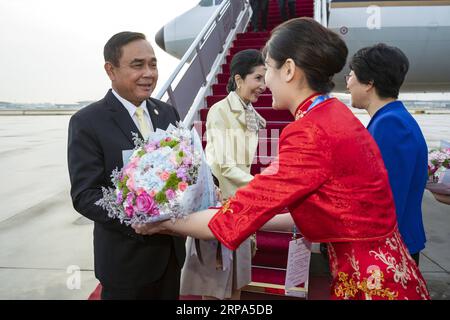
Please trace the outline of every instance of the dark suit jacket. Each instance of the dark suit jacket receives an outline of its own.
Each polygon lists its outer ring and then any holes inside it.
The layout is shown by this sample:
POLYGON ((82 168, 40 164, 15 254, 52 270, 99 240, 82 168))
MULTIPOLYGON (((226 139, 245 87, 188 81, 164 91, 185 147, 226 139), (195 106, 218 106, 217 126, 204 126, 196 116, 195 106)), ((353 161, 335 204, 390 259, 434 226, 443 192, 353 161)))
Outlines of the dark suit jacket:
POLYGON ((426 241, 421 208, 423 195, 428 177, 428 150, 425 139, 416 121, 400 101, 394 101, 386 105, 376 112, 369 123, 367 128, 379 146, 389 177, 390 184, 394 198, 399 229, 405 243, 412 255, 424 249, 426 241))
MULTIPOLYGON (((112 186, 110 177, 111 173, 116 167, 120 169, 123 165, 122 150, 129 150, 134 148, 131 132, 140 133, 126 109, 109 90, 103 99, 82 109, 72 116, 69 124, 68 147, 68 162, 71 184, 71 195, 74 208, 84 216, 94 221, 94 245, 95 275, 103 285, 121 288, 134 288, 144 286, 159 279, 166 269, 172 249, 177 259, 180 269, 183 265, 185 257, 185 238, 163 235, 144 236, 136 234, 132 228, 121 224, 118 220, 109 218, 106 211, 94 203, 102 197, 101 187, 112 186)), ((147 106, 151 119, 154 128, 166 129, 169 124, 179 121, 179 116, 176 110, 171 106, 155 99, 148 99, 147 106)))

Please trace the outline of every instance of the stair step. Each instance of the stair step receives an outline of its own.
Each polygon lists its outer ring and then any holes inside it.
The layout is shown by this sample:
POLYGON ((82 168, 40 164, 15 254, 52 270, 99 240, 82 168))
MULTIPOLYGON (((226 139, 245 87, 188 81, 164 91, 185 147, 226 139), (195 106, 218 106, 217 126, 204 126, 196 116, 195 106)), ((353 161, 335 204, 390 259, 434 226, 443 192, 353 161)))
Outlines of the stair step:
MULTIPOLYGON (((272 139, 260 139, 262 138, 258 139, 258 144, 256 152, 255 157, 275 157, 278 153, 278 143, 279 139, 278 138, 272 139)), ((202 147, 205 148, 207 143, 206 136, 205 137, 202 141, 202 147)))
MULTIPOLYGON (((227 85, 226 83, 220 83, 212 85, 213 96, 214 95, 228 95, 228 93, 226 89, 227 85)), ((271 94, 270 90, 268 89, 266 89, 263 94, 271 94)), ((227 73, 229 73, 228 71, 227 73)))
MULTIPOLYGON (((268 23, 277 25, 282 23, 281 14, 278 12, 272 14, 268 14, 267 21, 268 23)), ((296 16, 299 17, 303 16, 306 14, 308 15, 313 13, 313 8, 307 7, 306 6, 304 7, 297 8, 296 12, 296 16)))
MULTIPOLYGON (((229 64, 230 64, 232 59, 234 55, 234 53, 232 54, 228 53, 226 57, 226 63, 229 64)), ((231 51, 231 48, 230 49, 231 51)))
MULTIPOLYGON (((309 5, 297 5, 295 11, 297 16, 298 16, 306 11, 313 11, 313 6, 309 5)), ((277 5, 272 7, 269 7, 268 14, 268 20, 270 16, 274 17, 279 17, 280 15, 280 11, 277 5)), ((286 7, 286 12, 289 13, 288 7, 287 9, 286 7)))
POLYGON ((264 38, 256 38, 252 39, 238 39, 233 41, 233 47, 237 47, 243 45, 251 45, 260 46, 260 47, 264 46, 268 39, 264 38))
POLYGON ((273 284, 282 285, 284 286, 285 280, 286 270, 279 270, 259 267, 255 266, 256 267, 252 267, 252 282, 269 283, 273 284))
MULTIPOLYGON (((283 121, 267 121, 266 124, 266 128, 259 131, 259 135, 260 139, 278 139, 281 134, 282 130, 289 124, 289 122, 283 121)), ((206 126, 205 122, 200 121, 196 121, 195 123, 194 121, 194 126, 196 129, 199 135, 202 139, 206 141, 206 136, 205 134, 206 130, 206 126)))
MULTIPOLYGON (((314 2, 311 0, 296 0, 296 6, 301 5, 310 4, 310 5, 314 2)), ((269 0, 268 8, 269 6, 269 8, 273 7, 278 8, 278 1, 276 0, 269 0)), ((287 5, 286 6, 287 8, 287 5)))
POLYGON ((286 269, 287 265, 289 243, 292 239, 292 234, 290 233, 260 231, 259 231, 257 233, 257 249, 255 256, 253 257, 252 264, 259 266, 265 266, 278 268, 282 268, 286 269))
POLYGON ((279 140, 278 137, 273 139, 268 138, 268 139, 259 138, 258 140, 258 144, 256 154, 257 157, 268 156, 272 157, 276 157, 278 154, 278 144, 279 140))
MULTIPOLYGON (((262 267, 252 266, 252 282, 247 286, 243 288, 243 291, 257 292, 272 295, 278 295, 285 296, 285 286, 286 270, 282 270, 266 268, 262 267)), ((299 285, 297 291, 303 294, 304 298, 306 298, 309 288, 304 284, 299 285)))
POLYGON ((237 35, 237 39, 248 39, 263 38, 267 39, 270 37, 270 33, 268 32, 254 32, 248 33, 250 32, 246 32, 244 33, 238 33, 237 35))
POLYGON ((264 47, 262 46, 257 46, 247 45, 249 46, 232 47, 229 50, 229 54, 233 55, 237 53, 238 52, 249 49, 253 49, 260 50, 264 47))
MULTIPOLYGON (((262 94, 257 101, 257 102, 251 104, 255 107, 271 107, 272 105, 272 95, 270 94, 262 94)), ((226 95, 214 95, 212 96, 208 96, 207 99, 207 107, 209 108, 213 106, 216 103, 226 98, 226 95)))
MULTIPOLYGON (((254 160, 252 166, 255 166, 254 171, 255 172, 260 174, 261 170, 270 165, 270 164, 276 156, 278 152, 277 147, 278 149, 278 140, 272 139, 268 139, 264 140, 259 140, 257 149, 254 160), (261 150, 261 152, 258 151, 261 150), (272 152, 273 149, 273 154, 272 152)), ((207 142, 205 139, 202 143, 203 148, 206 148, 207 142)))
MULTIPOLYGON (((262 108, 258 107, 256 108, 255 108, 261 116, 265 119, 269 119, 272 121, 293 121, 294 119, 291 113, 287 110, 275 110, 271 108, 262 108)), ((201 121, 206 121, 208 111, 210 110, 206 108, 200 110, 200 115, 201 121)))
MULTIPOLYGON (((257 247, 258 249, 255 258, 257 257, 259 252, 264 252, 268 253, 269 252, 275 255, 279 254, 283 251, 289 247, 289 243, 292 239, 292 233, 288 232, 279 232, 261 231, 257 231, 256 235, 257 239, 257 247)), ((288 209, 284 209, 282 213, 288 213, 288 209)), ((287 251, 280 254, 287 256, 287 251)))
POLYGON ((230 74, 228 73, 221 73, 217 75, 217 77, 218 83, 223 84, 228 84, 229 78, 230 78, 230 74))

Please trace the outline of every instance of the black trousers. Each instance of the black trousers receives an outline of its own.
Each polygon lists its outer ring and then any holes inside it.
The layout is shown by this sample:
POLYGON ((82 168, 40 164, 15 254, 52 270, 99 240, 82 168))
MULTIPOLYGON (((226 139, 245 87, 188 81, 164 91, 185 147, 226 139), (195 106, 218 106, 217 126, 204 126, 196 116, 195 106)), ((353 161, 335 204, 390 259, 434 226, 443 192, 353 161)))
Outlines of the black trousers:
POLYGON ((269 1, 267 0, 251 0, 250 2, 253 12, 251 19, 253 30, 254 31, 258 31, 267 30, 267 25, 268 5, 269 1), (261 27, 260 29, 258 25, 260 13, 261 13, 261 27))
POLYGON ((110 287, 102 285, 101 299, 104 300, 178 300, 179 298, 180 283, 181 267, 179 266, 174 253, 172 249, 172 252, 166 271, 160 279, 146 286, 135 288, 120 288, 110 287))
POLYGON ((278 0, 281 17, 282 21, 287 21, 285 20, 291 19, 296 17, 296 8, 295 10, 296 5, 295 1, 285 0, 278 0), (286 11, 286 1, 288 6, 289 12, 289 18, 286 11))

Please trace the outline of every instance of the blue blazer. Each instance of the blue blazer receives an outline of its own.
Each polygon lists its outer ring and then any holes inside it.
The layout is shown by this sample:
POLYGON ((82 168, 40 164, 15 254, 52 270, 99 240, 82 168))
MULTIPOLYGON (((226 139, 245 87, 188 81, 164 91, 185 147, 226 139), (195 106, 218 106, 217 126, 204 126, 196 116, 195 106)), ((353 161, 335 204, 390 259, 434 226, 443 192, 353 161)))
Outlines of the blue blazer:
POLYGON ((428 177, 427 167, 428 157, 428 149, 423 135, 418 124, 400 101, 394 101, 386 105, 376 112, 370 121, 367 128, 379 146, 388 174, 396 207, 397 219, 400 232, 411 254, 421 251, 425 246, 426 239, 423 225, 421 208, 423 195, 428 177))

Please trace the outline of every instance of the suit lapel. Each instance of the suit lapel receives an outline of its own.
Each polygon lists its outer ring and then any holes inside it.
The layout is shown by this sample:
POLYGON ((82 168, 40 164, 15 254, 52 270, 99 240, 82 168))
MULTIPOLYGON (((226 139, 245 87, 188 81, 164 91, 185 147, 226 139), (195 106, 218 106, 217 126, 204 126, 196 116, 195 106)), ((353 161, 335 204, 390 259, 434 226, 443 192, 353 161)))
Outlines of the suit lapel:
POLYGON ((230 109, 235 115, 239 123, 245 128, 246 128, 246 119, 244 109, 236 93, 232 92, 231 91, 227 97, 227 101, 230 109))
POLYGON ((124 106, 118 101, 114 95, 110 89, 105 98, 110 111, 111 111, 111 117, 116 123, 123 133, 129 140, 134 145, 133 139, 132 132, 137 133, 141 139, 143 138, 139 130, 128 112, 124 106))

